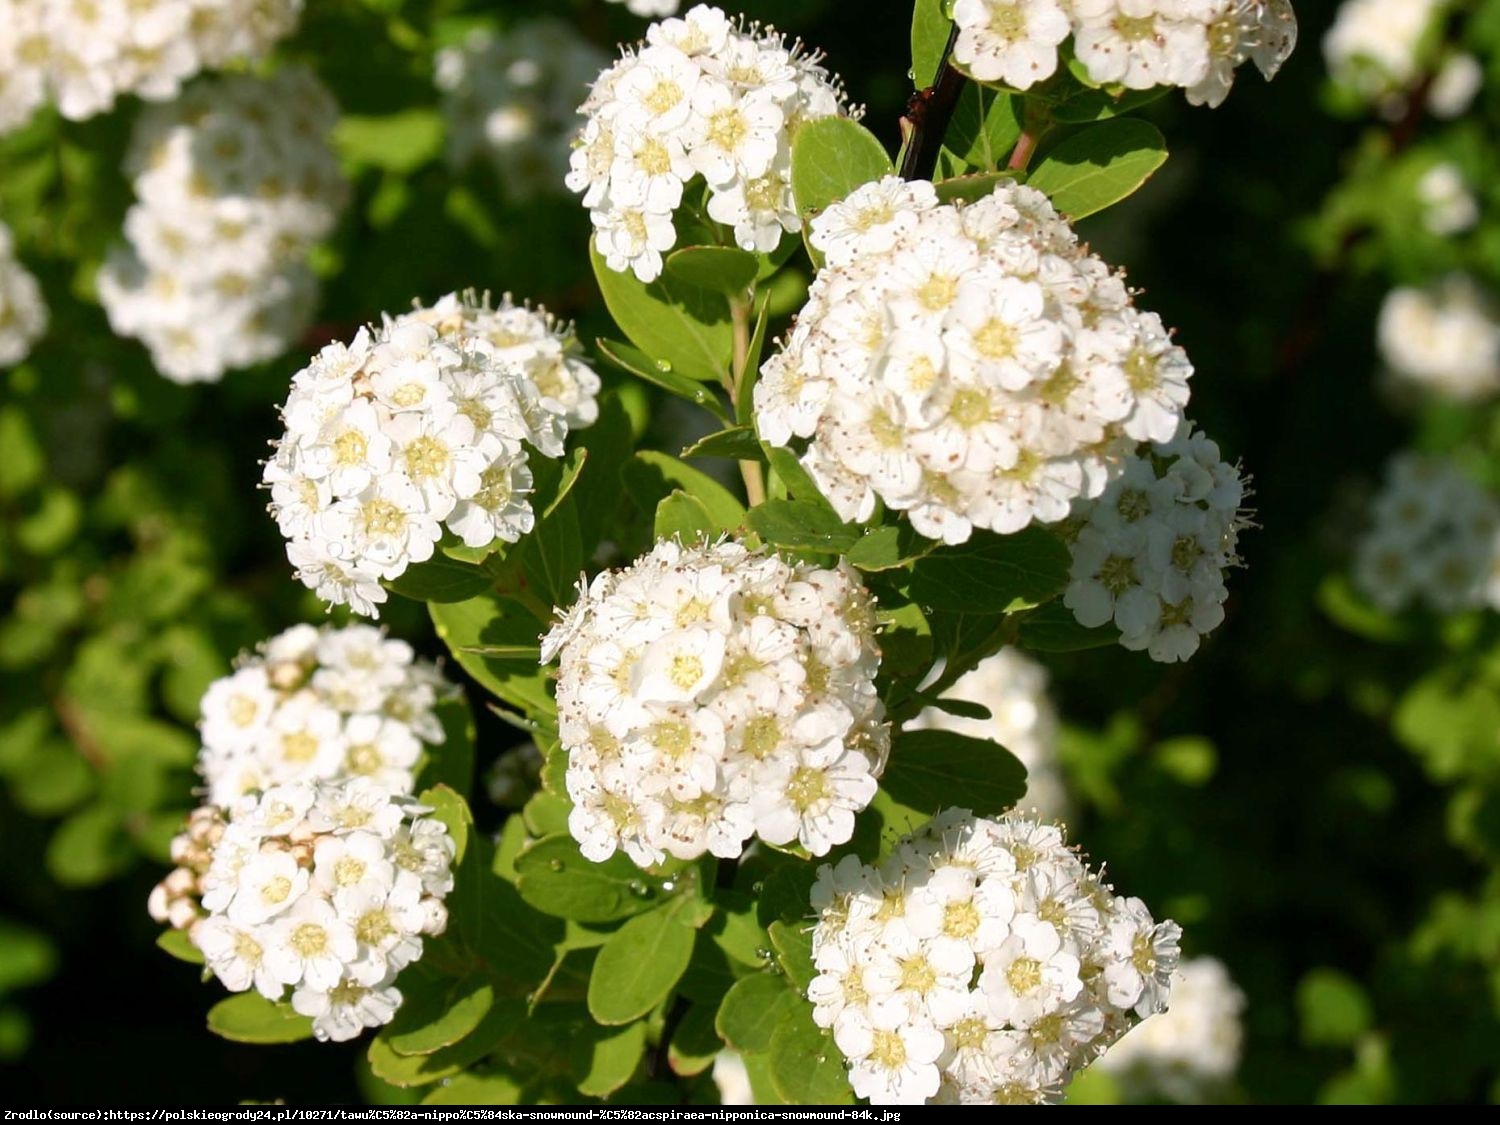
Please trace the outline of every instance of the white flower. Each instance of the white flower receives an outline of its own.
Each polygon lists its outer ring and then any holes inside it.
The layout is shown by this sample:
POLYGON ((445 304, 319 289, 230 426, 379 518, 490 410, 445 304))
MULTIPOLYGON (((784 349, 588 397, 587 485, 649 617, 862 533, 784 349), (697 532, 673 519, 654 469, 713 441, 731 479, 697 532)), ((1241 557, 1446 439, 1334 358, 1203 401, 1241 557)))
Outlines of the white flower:
POLYGON ((1428 169, 1418 181, 1416 188, 1418 200, 1423 206, 1423 223, 1428 231, 1440 237, 1463 232, 1473 227, 1479 219, 1479 207, 1460 170, 1452 163, 1438 163, 1428 169))
POLYGON ((399 990, 388 985, 366 986, 345 978, 329 990, 320 990, 309 987, 298 988, 292 995, 292 1006, 299 1014, 312 1018, 314 1036, 321 1041, 343 1042, 357 1037, 367 1028, 379 1027, 390 1022, 404 999, 399 990))
POLYGON ((1500 318, 1493 299, 1465 275, 1453 274, 1423 289, 1403 287, 1392 290, 1384 300, 1378 321, 1377 338, 1382 358, 1396 378, 1430 389, 1441 396, 1465 402, 1487 397, 1500 390, 1500 318))
POLYGON ((1484 83, 1484 69, 1474 56, 1466 53, 1454 53, 1446 58, 1428 88, 1426 103, 1428 112, 1441 119, 1457 119, 1467 112, 1484 83))
POLYGON ((1036 522, 1059 522, 1077 499, 1096 496, 1121 466, 1123 447, 1130 439, 1170 439, 1187 401, 1191 366, 1154 314, 1135 310, 1120 278, 1086 250, 1040 192, 1008 182, 970 205, 938 205, 931 188, 888 179, 862 186, 813 220, 809 240, 828 255, 795 328, 763 368, 755 389, 756 428, 771 444, 805 449, 800 460, 843 519, 868 520, 877 501, 906 514, 920 535, 954 544, 968 540, 977 526, 1007 535, 1036 522))
POLYGON ((574 804, 568 824, 586 857, 602 860, 619 848, 644 867, 665 857, 738 856, 752 835, 782 844, 797 840, 818 855, 852 836, 854 815, 872 800, 889 739, 872 681, 878 665, 871 600, 849 567, 826 570, 747 550, 733 541, 689 547, 667 539, 624 571, 599 574, 543 641, 543 653, 559 657, 558 699, 561 741, 569 756, 566 785, 574 804))
POLYGON ((819 916, 811 941, 818 974, 807 988, 816 1024, 832 1030, 855 1092, 875 1104, 968 1103, 1024 1104, 1051 1101, 1065 1082, 1135 1023, 1165 1002, 1167 979, 1176 963, 1177 926, 1155 923, 1138 900, 1117 899, 1065 844, 1060 829, 1012 814, 989 821, 957 809, 941 811, 928 825, 898 843, 880 868, 865 867, 853 856, 819 870, 811 901, 819 916))
POLYGON ((302 984, 309 989, 326 991, 336 986, 347 966, 357 955, 357 946, 352 928, 340 918, 334 907, 325 899, 308 895, 303 897, 271 926, 271 943, 266 952, 266 957, 280 978, 288 984, 302 984))
POLYGON ((565 183, 589 207, 598 250, 611 270, 632 272, 643 282, 660 277, 664 256, 678 241, 673 215, 688 185, 701 175, 708 186, 706 209, 711 219, 732 228, 738 246, 766 253, 776 249, 784 232, 799 231, 801 222, 790 193, 790 140, 802 121, 847 113, 842 87, 798 44, 787 50, 778 34, 757 24, 731 23, 720 9, 698 4, 681 17, 650 26, 644 43, 601 72, 579 112, 587 119, 576 140, 565 183))
POLYGON ((1057 65, 1057 46, 1073 31, 1067 14, 1056 0, 957 0, 952 13, 959 32, 952 53, 953 62, 981 81, 997 81, 1020 91, 1052 75, 1057 65))
MULTIPOLYGON (((10 229, 0 222, 0 369, 22 362, 45 331, 49 314, 36 278, 13 257, 14 244, 10 229)), ((3 132, 3 108, 0 108, 0 132, 3 132)), ((3 86, 0 86, 0 103, 3 103, 3 86)), ((4 48, 0 45, 0 61, 3 57, 4 48)), ((4 11, 0 8, 0 19, 4 19, 4 11)), ((0 76, 0 84, 6 80, 0 76)), ((0 62, 0 73, 4 63, 0 62)))
POLYGON ((1394 100, 1417 79, 1422 62, 1421 50, 1425 33, 1445 6, 1445 0, 1344 0, 1322 42, 1324 57, 1332 77, 1372 102, 1385 102, 1395 113, 1394 100))

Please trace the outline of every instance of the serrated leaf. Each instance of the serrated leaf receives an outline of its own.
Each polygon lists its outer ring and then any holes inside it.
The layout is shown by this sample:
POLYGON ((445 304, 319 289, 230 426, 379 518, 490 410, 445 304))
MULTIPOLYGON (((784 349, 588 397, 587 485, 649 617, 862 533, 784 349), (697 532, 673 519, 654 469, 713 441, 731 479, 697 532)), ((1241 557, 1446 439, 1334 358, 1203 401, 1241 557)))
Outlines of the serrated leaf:
POLYGON ((665 259, 665 271, 671 277, 688 285, 729 296, 739 296, 747 292, 754 284, 760 269, 760 262, 756 255, 737 248, 713 246, 691 246, 672 251, 665 259))
POLYGON ((680 920, 676 903, 631 918, 600 948, 589 982, 587 996, 588 1010, 598 1022, 608 1025, 626 1024, 647 1014, 667 997, 686 970, 692 954, 697 932, 680 920))
POLYGON ((1071 560, 1068 548, 1056 535, 1032 526, 1006 537, 978 529, 967 543, 939 548, 915 562, 908 591, 912 600, 928 608, 970 614, 1005 613, 1036 605, 1058 593, 1067 583, 1071 560))
POLYGON ((701 500, 680 490, 675 490, 657 505, 654 522, 654 534, 656 539, 677 539, 686 544, 712 540, 720 531, 701 500))
POLYGON ((897 737, 879 786, 898 804, 929 816, 956 802, 980 815, 996 814, 1014 805, 1026 792, 1026 770, 1016 757, 999 744, 942 730, 902 731, 897 737))
POLYGON ((787 1018, 799 1003, 799 999, 788 987, 784 978, 777 974, 762 972, 739 979, 727 992, 715 1018, 715 1030, 726 1043, 743 1053, 755 1053, 767 1050, 776 1027, 787 1018))
POLYGON ((668 368, 663 369, 637 348, 625 343, 601 338, 596 341, 596 348, 606 359, 617 367, 676 396, 708 409, 727 424, 729 418, 718 396, 711 387, 668 368))
POLYGON ((583 922, 605 922, 641 914, 662 905, 656 883, 621 853, 599 864, 584 858, 572 837, 558 834, 536 842, 516 859, 517 888, 525 902, 546 914, 583 922))
POLYGON ((593 1097, 607 1097, 630 1081, 644 1054, 646 1044, 647 1026, 644 1021, 637 1021, 618 1030, 597 1029, 574 1040, 572 1054, 575 1074, 579 1075, 576 1085, 580 1093, 593 1097))
POLYGON ((840 554, 850 549, 859 539, 858 529, 841 521, 826 505, 804 500, 770 500, 750 510, 746 521, 749 527, 768 543, 781 548, 840 554))
POLYGON ((726 299, 666 274, 650 284, 640 282, 632 273, 610 270, 591 239, 590 258, 599 288, 612 317, 629 340, 647 356, 649 365, 656 368, 656 360, 668 363, 672 373, 699 381, 718 382, 727 374, 733 350, 733 332, 726 299))
POLYGON ((934 84, 953 23, 944 12, 945 0, 915 0, 911 29, 912 80, 916 89, 923 89, 934 84))
POLYGON ((1073 222, 1104 209, 1134 193, 1167 159, 1165 140, 1155 126, 1134 118, 1115 118, 1084 129, 1053 147, 1027 178, 1028 185, 1047 194, 1058 211, 1073 222))
POLYGON ((1020 621, 1019 644, 1028 650, 1040 652, 1074 652, 1115 645, 1119 640, 1119 630, 1111 624, 1098 627, 1085 627, 1079 623, 1073 613, 1060 598, 1055 598, 1024 614, 1020 621))
POLYGON ((830 1034, 817 1027, 812 1019, 810 1006, 804 1002, 797 1004, 774 1031, 769 1047, 770 1078, 777 1093, 788 1105, 834 1105, 853 1104, 854 1097, 849 1085, 845 1063, 830 1034))
POLYGON ((231 996, 215 1004, 207 1014, 208 1029, 223 1038, 236 1042, 255 1044, 274 1044, 298 1042, 312 1037, 312 1020, 299 1015, 285 1002, 273 1003, 254 991, 231 996))
POLYGON ((764 461, 765 455, 758 438, 749 425, 739 425, 716 432, 701 439, 683 450, 681 456, 685 459, 708 457, 716 457, 737 460, 751 460, 764 461))

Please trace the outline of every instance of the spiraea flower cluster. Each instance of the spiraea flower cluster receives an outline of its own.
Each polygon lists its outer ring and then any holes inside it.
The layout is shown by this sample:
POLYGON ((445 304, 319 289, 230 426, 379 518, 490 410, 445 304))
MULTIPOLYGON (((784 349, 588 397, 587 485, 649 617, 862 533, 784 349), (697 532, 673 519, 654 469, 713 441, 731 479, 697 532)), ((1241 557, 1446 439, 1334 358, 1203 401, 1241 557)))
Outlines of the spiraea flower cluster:
POLYGON ((631 270, 642 281, 654 280, 663 270, 663 255, 678 241, 673 216, 686 193, 697 199, 696 178, 705 181, 707 217, 733 228, 736 242, 746 250, 769 252, 801 224, 790 189, 790 142, 798 126, 807 120, 848 113, 842 86, 799 44, 788 45, 773 29, 734 23, 720 9, 700 4, 681 17, 650 26, 645 42, 600 75, 579 112, 586 117, 566 181, 590 210, 598 249, 612 270, 631 270))
POLYGON ((1124 470, 1097 501, 1081 504, 1072 537, 1070 580, 1063 599, 1081 625, 1093 627, 1114 623, 1127 650, 1146 650, 1152 659, 1163 662, 1185 661, 1197 651, 1201 638, 1222 623, 1227 592, 1223 572, 1239 562, 1236 550, 1239 532, 1247 525, 1241 510, 1247 487, 1237 467, 1222 460, 1216 444, 1184 422, 1176 438, 1127 459, 1124 470))
POLYGON ((1241 1019, 1246 999, 1222 963, 1210 956, 1182 961, 1172 978, 1170 1008, 1130 1031, 1099 1060, 1099 1067, 1113 1075, 1134 1099, 1165 1097, 1182 1104, 1203 1104, 1222 1094, 1236 1073, 1240 1061, 1243 1035, 1241 1019))
POLYGON ((1388 464, 1385 485, 1372 504, 1370 525, 1356 546, 1353 575, 1357 587, 1377 606, 1394 613, 1418 602, 1442 614, 1488 603, 1500 609, 1500 584, 1495 574, 1500 508, 1493 497, 1446 459, 1407 452, 1396 455, 1388 464))
POLYGON ((1251 59, 1267 80, 1272 79, 1295 46, 1298 26, 1289 0, 956 0, 952 15, 958 30, 952 56, 954 63, 975 78, 1023 91, 1053 75, 1059 66, 1059 47, 1071 34, 1073 54, 1094 84, 1140 90, 1166 85, 1185 88, 1190 103, 1218 106, 1229 93, 1237 67, 1251 59))
POLYGON ((201 70, 219 67, 234 59, 257 59, 297 26, 304 0, 107 0, 98 3, 75 0, 0 0, 0 134, 23 125, 41 105, 51 101, 65 118, 79 121, 110 109, 120 95, 132 94, 156 102, 176 97, 183 83, 201 70))
POLYGON ((13 236, 8 226, 0 222, 0 368, 22 362, 46 330, 49 312, 36 278, 15 258, 13 236))
POLYGON ((966 810, 946 810, 906 840, 879 867, 864 866, 855 855, 820 869, 811 902, 819 915, 813 934, 813 960, 819 974, 807 988, 816 1023, 828 1029, 846 1059, 854 1093, 876 1104, 1034 1104, 1054 1101, 1065 1083, 1137 1022, 1165 1008, 1178 955, 1179 926, 1156 921, 1140 899, 1117 896, 1066 842, 1061 829, 1012 813, 998 819, 977 818, 966 810))
POLYGON ((541 194, 561 192, 569 167, 576 107, 588 85, 608 63, 607 57, 568 23, 544 16, 496 32, 485 27, 473 30, 462 43, 437 53, 435 81, 444 94, 443 109, 448 128, 448 156, 460 168, 483 160, 492 164, 499 186, 512 201, 522 202, 541 194))
POLYGON ((989 719, 979 719, 954 715, 935 707, 927 707, 904 725, 907 730, 936 729, 995 742, 1014 754, 1027 769, 1026 806, 1046 817, 1066 819, 1069 804, 1066 786, 1058 761, 1059 718, 1048 692, 1048 669, 1017 648, 1008 647, 982 661, 941 694, 945 698, 976 703, 990 710, 989 719))
POLYGON ((310 72, 292 68, 267 79, 238 75, 201 83, 176 102, 147 110, 138 121, 127 160, 137 199, 124 221, 127 244, 115 248, 98 276, 99 295, 115 332, 143 340, 161 374, 180 383, 218 380, 225 372, 280 356, 304 329, 316 304, 318 285, 306 259, 309 249, 332 230, 347 191, 328 138, 338 113, 333 99, 310 72))
POLYGON ((738 857, 752 835, 777 845, 797 843, 818 856, 851 838, 855 815, 873 800, 890 740, 873 682, 879 665, 873 601, 847 563, 830 570, 748 550, 734 540, 690 547, 664 540, 628 568, 599 574, 543 642, 543 661, 561 654, 557 693, 561 740, 568 753, 567 786, 574 805, 568 824, 584 855, 599 862, 620 849, 642 867, 674 857, 738 857))
POLYGON ((1440 12, 1449 7, 1449 0, 1344 0, 1322 42, 1325 61, 1332 78, 1369 101, 1393 101, 1418 80, 1423 65, 1427 34, 1440 12))
POLYGON ((416 658, 410 646, 371 626, 353 625, 340 628, 298 625, 265 642, 230 675, 212 683, 201 703, 199 769, 207 786, 207 803, 229 809, 243 795, 286 783, 365 778, 395 794, 411 793, 414 772, 425 746, 441 745, 446 735, 434 707, 451 689, 434 665, 416 658))
POLYGON ((514 542, 534 526, 527 448, 559 458, 570 427, 587 425, 597 417, 598 377, 581 358, 572 327, 559 324, 540 309, 514 305, 507 296, 497 309, 468 293, 385 321, 378 329, 361 329, 350 344, 329 344, 296 376, 282 415, 286 429, 263 473, 298 578, 325 600, 373 617, 387 597, 380 581, 398 578, 410 565, 429 560, 446 531, 474 549, 499 541, 514 542))
POLYGON ((399 971, 422 956, 424 935, 441 935, 448 922, 443 900, 453 886, 454 845, 446 826, 409 798, 397 797, 368 779, 277 785, 238 801, 225 817, 216 810, 196 812, 173 851, 185 861, 152 896, 152 913, 186 932, 213 974, 232 992, 255 990, 274 1002, 291 989, 291 1007, 310 1019, 319 1041, 344 1041, 390 1021, 403 1000, 395 984, 399 971))
POLYGON ((1489 397, 1500 391, 1500 307, 1469 277, 1455 273, 1422 288, 1400 287, 1387 294, 1378 318, 1377 339, 1382 360, 1396 379, 1447 398, 1466 402, 1489 397))
POLYGON ((1137 308, 1121 275, 1083 247, 1041 192, 1007 182, 969 206, 939 203, 931 184, 889 178, 862 186, 813 220, 811 240, 827 257, 791 334, 763 368, 754 396, 758 432, 774 446, 809 440, 801 461, 843 519, 870 519, 877 500, 906 514, 919 534, 949 543, 965 542, 976 527, 1007 533, 1066 518, 1075 499, 1099 496, 1135 442, 1172 438, 1188 398, 1192 367, 1157 315, 1137 308))

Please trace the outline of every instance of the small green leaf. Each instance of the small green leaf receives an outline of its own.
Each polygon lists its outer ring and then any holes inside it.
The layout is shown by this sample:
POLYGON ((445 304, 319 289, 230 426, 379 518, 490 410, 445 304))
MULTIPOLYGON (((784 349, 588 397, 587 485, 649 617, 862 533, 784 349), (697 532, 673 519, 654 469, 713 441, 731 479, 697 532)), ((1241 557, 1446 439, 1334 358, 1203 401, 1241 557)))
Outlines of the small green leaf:
POLYGON ((943 202, 957 202, 972 203, 989 197, 1000 183, 1017 183, 1019 178, 1015 173, 996 172, 959 176, 939 181, 934 185, 937 196, 943 202))
POLYGON ((412 565, 397 578, 382 580, 388 590, 417 601, 444 603, 460 602, 481 594, 492 586, 494 578, 484 567, 460 561, 439 552, 425 562, 412 565))
POLYGON ((130 861, 131 851, 118 812, 104 805, 94 805, 74 814, 60 825, 49 842, 45 856, 47 869, 58 882, 70 886, 84 886, 99 883, 112 876, 130 861))
POLYGON ((715 1019, 715 1029, 725 1042, 743 1053, 753 1053, 768 1050, 774 1029, 798 1006, 799 999, 787 986, 785 979, 777 974, 763 972, 742 978, 733 985, 725 996, 715 1019))
POLYGON ((1170 92, 1171 86, 1161 85, 1145 90, 1081 88, 1074 94, 1051 104, 1050 113, 1053 119, 1063 124, 1083 124, 1101 121, 1128 113, 1156 101, 1170 92))
POLYGON ((744 523, 745 508, 727 488, 703 472, 665 453, 640 449, 626 466, 624 471, 626 488, 644 512, 654 512, 657 504, 674 489, 679 489, 700 501, 717 527, 726 530, 734 529, 744 523))
POLYGON ((333 145, 343 163, 350 168, 376 168, 403 175, 409 174, 441 155, 445 133, 444 121, 435 109, 420 108, 383 116, 341 115, 333 132, 333 145))
POLYGON ((312 1022, 309 1018, 299 1015, 285 1002, 271 1002, 253 991, 231 996, 215 1004, 207 1014, 208 1029, 223 1038, 236 1042, 255 1044, 274 1044, 298 1042, 312 1037, 312 1022))
POLYGON ((711 387, 667 368, 662 368, 638 349, 629 344, 600 338, 596 342, 596 348, 606 359, 617 367, 676 396, 708 409, 726 423, 730 420, 719 398, 711 387))
POLYGON ((843 523, 825 504, 803 500, 770 500, 749 510, 747 524, 768 543, 781 548, 840 554, 852 548, 859 538, 858 528, 843 523))
POLYGON ((1296 1003, 1300 1018, 1302 1042, 1309 1046, 1351 1046, 1369 1027, 1373 1018, 1370 1003, 1360 983, 1332 967, 1310 970, 1297 985, 1296 1003))
MULTIPOLYGON (((524 1002, 517 998, 498 998, 477 1028, 454 1044, 427 1054, 411 1055, 397 1053, 389 1043, 392 1025, 388 1025, 371 1041, 367 1056, 372 1072, 382 1080, 398 1087, 407 1088, 425 1085, 457 1074, 489 1054, 503 1038, 521 1026, 526 1015, 524 1002)), ((406 983, 403 975, 401 988, 405 991, 406 983)))
POLYGON ((584 858, 572 837, 559 834, 536 842, 516 859, 519 892, 528 904, 548 915, 585 922, 604 922, 628 917, 655 909, 661 902, 655 883, 626 857, 618 853, 600 864, 584 858))
POLYGON ((445 976, 422 961, 402 972, 400 979, 403 1002, 385 1033, 386 1041, 395 1053, 407 1055, 426 1055, 457 1044, 476 1030, 494 1005, 494 990, 488 978, 472 976, 456 979, 445 976))
POLYGON ((774 1031, 769 1047, 770 1076, 774 1088, 785 1103, 797 1105, 833 1105, 850 1104, 855 1100, 848 1081, 845 1062, 830 1034, 817 1027, 811 1017, 811 1007, 805 1003, 798 1003, 774 1031))
POLYGON ((718 534, 719 530, 702 501, 680 490, 675 490, 658 504, 655 515, 654 534, 658 540, 675 538, 686 544, 711 540, 718 534))
POLYGON ((1134 193, 1167 159, 1165 141, 1157 127, 1135 118, 1116 118, 1084 129, 1050 149, 1028 178, 1029 185, 1047 194, 1059 212, 1074 221, 1102 210, 1134 193))
MULTIPOLYGON (((173 929, 166 931, 159 935, 156 941, 157 946, 177 960, 196 965, 203 965, 205 961, 204 955, 192 942, 185 931, 173 929)), ((0 992, 6 991, 3 987, 0 992)))
MULTIPOLYGON (((792 143, 791 185, 797 208, 805 223, 829 205, 842 199, 859 186, 891 174, 894 167, 883 146, 873 134, 853 120, 842 117, 825 117, 805 123, 795 132, 792 143)), ((816 255, 813 261, 820 262, 822 256, 816 255)))
POLYGON ((999 744, 938 729, 901 732, 897 737, 880 784, 882 790, 900 805, 928 816, 956 802, 981 815, 997 814, 1014 805, 1026 792, 1026 771, 1017 758, 999 744))
MULTIPOLYGON (((40 932, 8 921, 0 920, 0 996, 45 980, 55 972, 58 960, 56 950, 51 941, 40 932)), ((160 936, 179 935, 186 943, 186 934, 181 931, 171 930, 160 936)), ((187 943, 188 949, 196 953, 196 948, 187 943)), ((167 949, 159 937, 158 944, 167 949)))
POLYGON ((501 1074, 483 1074, 470 1072, 457 1075, 424 1097, 422 1105, 445 1105, 462 1106, 485 1105, 520 1105, 523 1091, 521 1086, 512 1076, 501 1074))
POLYGON ((1057 597, 1026 613, 1020 620, 1019 644, 1024 648, 1039 652, 1072 652, 1110 646, 1119 642, 1119 631, 1112 625, 1089 628, 1080 624, 1071 610, 1057 597))
POLYGON ((701 1073, 709 1068, 725 1045, 715 1031, 715 1009, 706 1004, 693 1004, 674 1030, 668 1049, 668 1063, 673 1072, 679 1076, 688 1077, 701 1073))
POLYGON ((943 139, 945 151, 962 167, 983 173, 996 172, 1004 167, 1022 131, 1023 97, 998 91, 971 81, 962 89, 951 121, 943 139))
POLYGON ((877 572, 901 567, 931 552, 938 544, 919 535, 908 523, 895 526, 884 526, 871 529, 848 549, 847 558, 852 565, 867 572, 877 572))
POLYGON ((670 372, 692 379, 717 383, 727 374, 733 350, 733 331, 725 299, 667 274, 648 284, 640 282, 632 273, 611 270, 591 240, 590 256, 595 276, 609 312, 629 340, 647 356, 651 367, 656 367, 658 361, 666 363, 670 372))
POLYGON ((646 1044, 647 1026, 645 1021, 637 1021, 617 1030, 596 1028, 572 1041, 573 1072, 579 1076, 577 1083, 578 1091, 586 1096, 605 1098, 630 1081, 644 1054, 646 1044))
POLYGON ((523 819, 533 837, 539 839, 544 837, 567 833, 567 822, 571 809, 571 802, 565 797, 549 791, 542 791, 534 794, 527 800, 522 811, 523 819))
POLYGON ((950 36, 952 21, 945 13, 945 0, 917 0, 914 9, 911 29, 912 79, 916 89, 923 89, 934 84, 946 45, 950 36))
POLYGON ((760 262, 754 254, 733 247, 703 246, 691 246, 675 250, 665 258, 665 271, 671 277, 688 285, 738 298, 754 285, 760 268, 760 262))
POLYGON ((754 431, 749 425, 739 425, 710 434, 683 450, 681 456, 685 459, 704 457, 718 457, 736 460, 765 460, 764 452, 754 431))
POLYGON ((1036 605, 1058 593, 1066 584, 1071 560, 1067 546, 1056 535, 1034 526, 1007 536, 977 529, 966 544, 938 548, 915 563, 908 592, 912 600, 928 608, 969 614, 1004 613, 1036 605))
POLYGON ((680 920, 675 903, 629 919, 600 949, 588 984, 587 1001, 589 1011, 598 1022, 608 1025, 626 1024, 649 1013, 668 996, 685 971, 692 956, 696 932, 680 920))
POLYGON ((812 922, 807 920, 792 922, 778 920, 771 924, 768 931, 778 962, 787 978, 798 991, 805 994, 807 987, 817 974, 812 958, 812 922))

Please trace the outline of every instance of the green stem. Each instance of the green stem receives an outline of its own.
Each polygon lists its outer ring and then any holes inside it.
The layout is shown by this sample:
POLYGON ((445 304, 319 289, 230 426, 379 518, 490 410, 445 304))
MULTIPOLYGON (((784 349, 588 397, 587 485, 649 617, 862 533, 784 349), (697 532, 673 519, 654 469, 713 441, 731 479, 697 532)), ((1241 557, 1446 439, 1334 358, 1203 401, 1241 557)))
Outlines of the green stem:
POLYGON ((1038 144, 1050 129, 1052 121, 1044 103, 1036 99, 1026 99, 1022 131, 1013 149, 1007 164, 1007 170, 1024 172, 1027 168, 1038 144))

